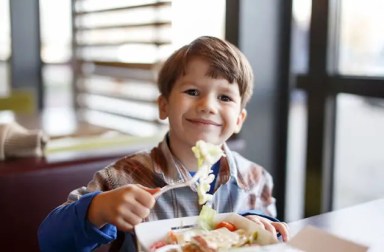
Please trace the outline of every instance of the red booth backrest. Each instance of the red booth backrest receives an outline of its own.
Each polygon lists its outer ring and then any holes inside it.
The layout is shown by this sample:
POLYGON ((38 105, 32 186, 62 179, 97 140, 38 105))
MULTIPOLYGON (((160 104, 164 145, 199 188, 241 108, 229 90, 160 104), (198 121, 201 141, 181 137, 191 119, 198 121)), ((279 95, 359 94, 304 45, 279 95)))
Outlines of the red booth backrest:
MULTIPOLYGON (((0 215, 1 219, 0 238, 0 251, 22 251, 35 252, 39 251, 37 236, 37 230, 39 225, 51 210, 65 201, 71 190, 85 185, 91 180, 93 173, 117 159, 106 159, 106 160, 64 165, 47 169, 35 170, 29 172, 15 173, 9 172, 5 174, 1 173, 4 163, 0 163, 0 215)), ((106 249, 100 249, 97 251, 106 251, 106 249)), ((29 165, 25 162, 20 162, 26 165, 29 165)))

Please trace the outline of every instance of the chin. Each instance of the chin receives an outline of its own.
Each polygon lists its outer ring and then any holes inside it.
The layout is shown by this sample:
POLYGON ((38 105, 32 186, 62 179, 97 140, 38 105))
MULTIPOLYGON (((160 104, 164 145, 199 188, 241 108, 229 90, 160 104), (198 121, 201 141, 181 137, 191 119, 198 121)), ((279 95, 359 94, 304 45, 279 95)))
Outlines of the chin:
POLYGON ((208 143, 215 144, 215 145, 219 145, 223 144, 223 141, 219 139, 210 137, 208 136, 199 136, 201 137, 197 137, 195 140, 196 143, 198 140, 202 140, 208 143))

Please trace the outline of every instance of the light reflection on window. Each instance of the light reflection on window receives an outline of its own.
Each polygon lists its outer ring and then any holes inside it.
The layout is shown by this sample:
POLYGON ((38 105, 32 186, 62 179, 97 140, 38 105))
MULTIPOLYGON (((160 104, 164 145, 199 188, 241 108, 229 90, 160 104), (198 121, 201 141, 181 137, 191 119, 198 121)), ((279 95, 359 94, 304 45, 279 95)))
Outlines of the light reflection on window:
POLYGON ((380 0, 369 0, 365 1, 357 0, 341 0, 341 6, 340 49, 339 70, 342 74, 355 75, 371 75, 384 76, 384 33, 383 31, 384 17, 382 13, 384 9, 384 1, 380 0))
MULTIPOLYGON (((144 9, 130 9, 118 11, 113 11, 109 13, 97 13, 80 15, 76 20, 82 27, 93 26, 100 27, 129 24, 167 21, 171 16, 172 22, 172 27, 165 26, 162 28, 157 27, 155 32, 152 28, 138 30, 132 28, 122 29, 111 29, 87 31, 80 32, 76 38, 79 43, 123 43, 132 40, 154 41, 152 40, 166 41, 166 38, 172 38, 173 49, 189 42, 198 36, 205 35, 217 36, 223 38, 224 32, 225 0, 213 0, 208 2, 201 0, 192 1, 186 0, 172 1, 172 8, 144 9), (196 19, 196 13, 199 13, 199 19, 196 19), (204 4, 205 8, 201 8, 201 4, 204 4)), ((70 1, 61 1, 57 2, 48 0, 41 0, 40 9, 41 14, 42 56, 43 61, 47 63, 67 62, 71 56, 71 12, 70 1)), ((77 2, 77 9, 86 11, 109 8, 120 7, 137 4, 144 4, 154 1, 101 1, 97 0, 89 1, 86 0, 77 2)), ((132 62, 136 60, 136 56, 132 59, 128 59, 124 56, 128 52, 142 53, 144 59, 138 61, 143 62, 148 61, 148 54, 143 50, 136 50, 136 45, 122 45, 113 55, 122 53, 123 55, 115 58, 124 62, 132 62)), ((156 54, 162 57, 168 56, 172 49, 167 49, 156 54)), ((100 50, 112 53, 110 49, 106 48, 100 50)), ((86 52, 87 57, 93 53, 86 52)))
POLYGON ((172 30, 173 34, 172 38, 175 49, 190 42, 198 36, 207 35, 215 36, 220 38, 224 38, 225 30, 225 0, 212 0, 208 1, 204 0, 196 0, 192 1, 188 0, 174 0, 172 3, 172 23, 173 27, 172 30))
POLYGON ((68 62, 71 57, 71 41, 72 37, 71 32, 71 1, 67 0, 66 1, 60 0, 62 1, 40 0, 41 43, 41 56, 44 63, 59 63, 68 62))
POLYGON ((296 74, 300 73, 303 74, 307 72, 308 66, 309 37, 309 34, 312 4, 311 0, 294 0, 292 8, 292 33, 291 64, 291 71, 296 74))
POLYGON ((10 56, 10 21, 9 4, 9 0, 0 0, 0 60, 3 61, 7 60, 10 56))
POLYGON ((9 81, 9 64, 7 61, 9 58, 11 53, 10 36, 10 21, 9 4, 9 0, 0 0, 0 98, 8 95, 10 90, 9 81))
POLYGON ((312 2, 309 0, 294 0, 293 2, 292 11, 293 17, 296 22, 296 24, 304 29, 309 29, 311 14, 312 2))
POLYGON ((171 15, 169 8, 147 8, 145 9, 129 9, 125 10, 113 11, 105 13, 103 12, 99 13, 95 13, 82 15, 76 19, 76 23, 84 27, 100 27, 117 25, 132 24, 137 24, 162 21, 167 21, 171 15))
POLYGON ((124 7, 128 4, 132 6, 135 5, 140 5, 149 4, 154 2, 154 0, 128 0, 130 1, 124 0, 115 0, 111 1, 99 0, 83 0, 81 1, 77 1, 76 4, 76 10, 81 11, 91 11, 107 9, 124 7))
POLYGON ((82 94, 77 97, 80 103, 86 107, 91 108, 95 110, 107 112, 114 114, 124 115, 129 117, 136 118, 144 120, 152 121, 156 121, 158 117, 158 111, 157 104, 153 103, 149 103, 117 99, 113 97, 108 97, 100 95, 88 94, 82 94))
POLYGON ((77 39, 78 43, 82 44, 101 43, 114 43, 136 41, 150 42, 155 41, 164 41, 169 42, 170 34, 170 26, 155 27, 157 26, 150 26, 152 27, 128 28, 124 28, 106 29, 96 30, 82 31, 77 34, 77 39))
POLYGON ((384 130, 384 99, 372 98, 354 95, 344 94, 340 94, 337 98, 337 108, 338 112, 336 132, 335 171, 334 196, 334 208, 338 209, 377 199, 382 198, 384 194, 384 186, 383 182, 384 174, 384 159, 383 154, 384 130))
MULTIPOLYGON (((97 125, 101 127, 115 129, 121 132, 136 136, 142 136, 144 137, 149 136, 153 137, 159 133, 159 127, 155 124, 126 117, 123 117, 111 114, 98 111, 93 111, 88 110, 84 111, 79 111, 85 119, 92 124, 97 125)), ((162 128, 165 133, 166 127, 162 128)))

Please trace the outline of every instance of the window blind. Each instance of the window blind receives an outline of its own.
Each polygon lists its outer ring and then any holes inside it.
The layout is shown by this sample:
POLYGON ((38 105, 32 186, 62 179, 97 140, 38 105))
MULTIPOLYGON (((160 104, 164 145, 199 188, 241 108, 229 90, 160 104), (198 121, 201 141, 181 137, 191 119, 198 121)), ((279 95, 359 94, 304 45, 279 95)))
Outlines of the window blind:
POLYGON ((158 120, 158 113, 156 101, 158 94, 156 82, 158 63, 171 53, 171 1, 149 1, 119 0, 111 1, 89 0, 72 0, 73 53, 74 81, 73 85, 74 93, 74 105, 80 116, 88 122, 101 126, 115 129, 133 135, 147 136, 162 132, 167 128, 166 124, 158 120))

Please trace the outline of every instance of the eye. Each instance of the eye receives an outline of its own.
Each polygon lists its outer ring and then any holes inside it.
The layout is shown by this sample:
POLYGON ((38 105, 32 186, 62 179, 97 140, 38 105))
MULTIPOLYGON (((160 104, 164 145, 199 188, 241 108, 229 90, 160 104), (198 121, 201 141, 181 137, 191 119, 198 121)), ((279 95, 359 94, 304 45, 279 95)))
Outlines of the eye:
POLYGON ((234 100, 230 97, 226 95, 220 95, 218 98, 220 101, 229 102, 233 101, 234 100))
POLYGON ((195 89, 189 89, 183 92, 191 96, 198 96, 199 95, 199 91, 195 89))

